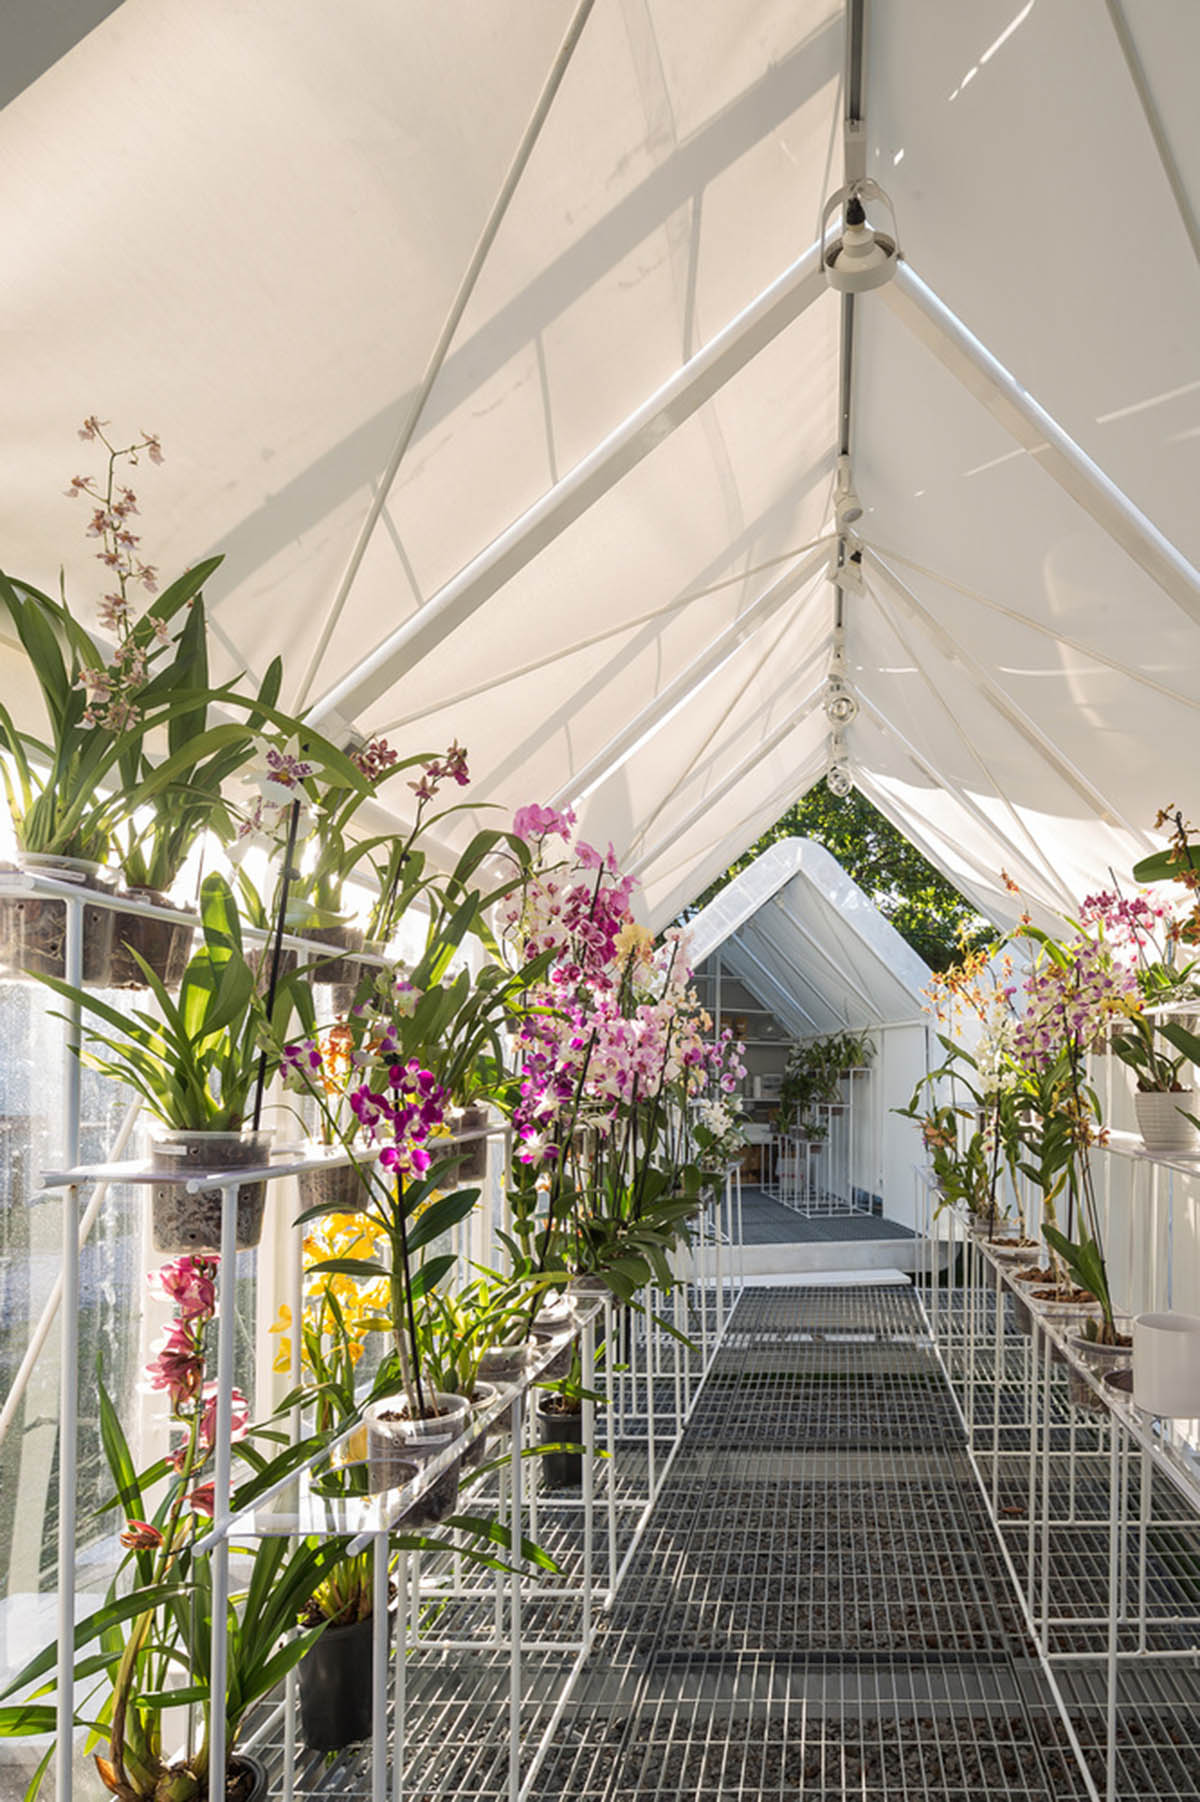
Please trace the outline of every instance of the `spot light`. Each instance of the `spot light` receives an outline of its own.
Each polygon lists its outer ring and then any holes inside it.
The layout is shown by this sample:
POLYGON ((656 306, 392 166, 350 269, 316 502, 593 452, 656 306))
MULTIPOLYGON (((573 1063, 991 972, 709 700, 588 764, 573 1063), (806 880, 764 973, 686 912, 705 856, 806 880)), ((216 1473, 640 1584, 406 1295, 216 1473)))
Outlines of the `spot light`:
POLYGON ((855 787, 846 764, 838 762, 829 767, 826 780, 829 791, 837 798, 847 798, 855 787))
POLYGON ((845 726, 853 722, 859 711, 857 700, 851 692, 839 686, 832 686, 825 702, 825 711, 830 721, 837 726, 845 726))
POLYGON ((858 293, 882 286, 893 276, 900 251, 892 202, 882 188, 869 177, 837 189, 826 203, 821 220, 821 266, 830 287, 842 293, 858 293), (892 230, 889 235, 867 224, 864 198, 880 200, 891 216, 892 230), (826 246, 826 232, 833 213, 843 202, 845 210, 842 235, 826 246))
POLYGON ((834 499, 835 514, 839 531, 843 531, 862 517, 863 509, 854 487, 849 456, 843 453, 838 456, 836 465, 834 499))

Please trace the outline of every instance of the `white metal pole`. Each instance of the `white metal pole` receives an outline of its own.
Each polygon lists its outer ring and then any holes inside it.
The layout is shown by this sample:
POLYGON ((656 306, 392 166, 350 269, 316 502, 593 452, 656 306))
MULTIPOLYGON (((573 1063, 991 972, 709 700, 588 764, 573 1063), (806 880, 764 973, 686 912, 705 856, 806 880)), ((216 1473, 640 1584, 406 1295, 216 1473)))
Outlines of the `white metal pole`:
POLYGON ((692 415, 826 291, 816 242, 623 422, 399 628, 392 632, 317 703, 310 716, 315 723, 333 714, 346 719, 357 717, 477 610, 692 415))
MULTIPOLYGON (((62 1190, 62 1308, 60 1342, 58 1585, 57 1603, 58 1643, 56 1682, 56 1721, 57 1747, 55 1767, 56 1802, 70 1802, 73 1788, 75 1616, 79 1325, 79 1189, 73 1182, 62 1190)), ((69 1002, 63 1054, 63 1153, 67 1169, 78 1166, 80 1139, 80 1005, 69 1002)), ((82 985, 84 916, 82 902, 67 897, 65 907, 64 979, 76 988, 82 985)))
POLYGON ((394 1650, 393 1802, 403 1802, 405 1779, 406 1745, 406 1685, 408 1641, 410 1568, 408 1552, 401 1550, 398 1555, 397 1576, 398 1598, 396 1614, 394 1650))
POLYGON ((210 1673, 210 1769, 215 1783, 224 1783, 229 1748, 226 1742, 227 1642, 227 1612, 229 1596, 229 1544, 228 1535, 232 1458, 232 1400, 234 1364, 236 1288, 236 1236, 238 1183, 221 1185, 221 1247, 218 1277, 218 1340, 213 1525, 219 1536, 212 1552, 212 1605, 210 1673))
POLYGON ((510 1580, 509 1802, 519 1802, 521 1770, 521 1691, 522 1682, 521 1629, 522 1613, 521 1576, 517 1574, 518 1550, 522 1533, 522 1487, 523 1395, 519 1387, 514 1393, 512 1405, 512 1437, 510 1462, 512 1559, 514 1572, 510 1580))
POLYGON ((1116 1775, 1116 1746, 1119 1668, 1118 1663, 1118 1620, 1121 1603, 1119 1587, 1119 1479, 1118 1430, 1115 1415, 1110 1413, 1109 1497, 1108 1600, 1106 1678, 1106 1802, 1117 1802, 1116 1775))
POLYGON ((583 1535, 582 1640, 585 1651, 590 1646, 592 1634, 594 1511, 595 1406, 591 1398, 594 1390, 595 1366, 595 1314, 586 1321, 582 1331, 581 1374, 584 1392, 582 1421, 584 1450, 582 1486, 584 1516, 583 1535))
POLYGON ((1036 455, 1039 463, 1173 600, 1192 619, 1200 622, 1200 573, 1135 505, 921 279, 903 259, 897 263, 895 279, 882 291, 886 302, 1020 445, 1036 455))
POLYGON ((605 1389, 606 1396, 605 1417, 605 1436, 607 1453, 606 1488, 609 1576, 608 1597, 610 1605, 615 1597, 618 1569, 617 1544, 615 1410, 617 1349, 614 1342, 614 1307, 611 1293, 606 1293, 604 1301, 605 1389))
POLYGON ((372 1541, 372 1712, 371 1779, 372 1802, 388 1802, 388 1781, 387 1689, 390 1651, 390 1639, 388 1615, 388 1583, 389 1539, 385 1532, 374 1534, 372 1541))

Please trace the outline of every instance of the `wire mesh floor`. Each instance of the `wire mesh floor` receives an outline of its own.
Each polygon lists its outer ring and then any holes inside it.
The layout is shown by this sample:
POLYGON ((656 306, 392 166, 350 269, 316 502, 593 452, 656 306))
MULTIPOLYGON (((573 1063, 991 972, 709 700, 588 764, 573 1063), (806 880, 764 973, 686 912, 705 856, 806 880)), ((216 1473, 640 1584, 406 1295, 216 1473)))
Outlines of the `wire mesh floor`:
POLYGON ((845 1241, 912 1240, 915 1236, 911 1229, 872 1213, 867 1208, 832 1197, 806 1200, 797 1208, 786 1204, 760 1188, 747 1186, 742 1191, 742 1240, 745 1245, 820 1243, 845 1241))
MULTIPOLYGON (((909 1287, 751 1290, 739 1304, 641 1540, 532 1782, 531 1797, 599 1802, 726 1802, 730 1798, 935 1802, 1083 1802, 1087 1792, 1054 1700, 1035 1657, 915 1292, 909 1287)), ((502 1652, 424 1654, 409 1661, 405 1796, 504 1802, 508 1777, 508 1665, 502 1652)), ((1124 1677, 1118 1792, 1122 1802, 1181 1802, 1200 1793, 1200 1721, 1194 1672, 1134 1666, 1124 1677)), ((579 1616, 550 1597, 526 1610, 525 1627, 551 1648, 523 1659, 522 1686, 532 1744, 550 1718, 579 1616)), ((1062 1680, 1086 1757, 1102 1779, 1104 1724, 1102 1677, 1094 1667, 1064 1667, 1062 1680)), ((370 1792, 366 1747, 302 1771, 297 1791, 359 1798, 370 1792)), ((572 1516, 557 1514, 550 1535, 564 1564, 571 1563, 572 1516)), ((1086 1480, 1080 1484, 1081 1526, 1100 1508, 1086 1480)), ((1184 1586, 1177 1560, 1166 1604, 1178 1607, 1184 1586)))

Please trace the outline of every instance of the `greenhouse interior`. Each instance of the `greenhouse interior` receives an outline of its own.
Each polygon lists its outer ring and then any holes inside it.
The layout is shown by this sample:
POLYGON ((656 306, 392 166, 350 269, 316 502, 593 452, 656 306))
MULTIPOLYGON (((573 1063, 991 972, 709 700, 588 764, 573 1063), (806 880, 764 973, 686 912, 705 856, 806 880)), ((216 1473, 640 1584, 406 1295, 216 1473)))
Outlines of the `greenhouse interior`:
POLYGON ((1183 0, 7 0, 0 14, 6 512, 0 550, 0 1181, 0 1802, 482 1802, 835 1802, 1192 1802, 1200 1788, 1200 793, 1187 749, 1200 707, 1200 3, 1183 0))

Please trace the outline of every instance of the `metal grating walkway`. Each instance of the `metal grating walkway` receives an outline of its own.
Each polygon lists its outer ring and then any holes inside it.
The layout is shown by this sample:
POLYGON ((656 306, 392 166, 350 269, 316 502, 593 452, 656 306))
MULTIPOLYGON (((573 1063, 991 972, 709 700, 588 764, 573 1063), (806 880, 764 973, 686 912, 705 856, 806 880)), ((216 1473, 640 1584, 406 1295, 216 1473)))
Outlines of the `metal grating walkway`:
MULTIPOLYGON (((730 1797, 875 1802, 1074 1801, 1087 1795, 1050 1692, 1037 1665, 916 1294, 911 1288, 752 1290, 739 1305, 625 1585, 535 1784, 536 1797, 608 1802, 726 1802, 730 1797)), ((1200 1792, 1194 1727, 1153 1717, 1153 1759, 1134 1734, 1123 1750, 1123 1798, 1174 1798, 1200 1792)), ((1081 1678, 1072 1696, 1084 1745, 1094 1744, 1101 1723, 1092 1691, 1081 1678)))
POLYGON ((857 1241, 896 1240, 910 1241, 916 1237, 910 1228, 860 1209, 850 1208, 844 1204, 820 1214, 808 1214, 783 1204, 760 1189, 747 1186, 743 1190, 741 1223, 743 1243, 747 1246, 775 1244, 784 1245, 857 1241))
MULTIPOLYGON (((1042 1670, 1036 1662, 916 1291, 908 1286, 752 1289, 740 1301, 621 1588, 532 1781, 531 1802, 888 1802, 1086 1802, 1087 1792, 1042 1670)), ((408 1669, 406 1802, 506 1802, 509 1698, 504 1655, 485 1649, 419 1656, 408 1669)), ((1200 1753, 1193 1687, 1166 1667, 1135 1669, 1119 1750, 1119 1802, 1192 1802, 1200 1792, 1200 1753)), ((540 1734, 558 1695, 574 1613, 548 1596, 527 1607, 524 1626, 547 1650, 523 1662, 524 1719, 540 1734)), ((1074 1727, 1103 1783, 1103 1681, 1095 1664, 1059 1668, 1074 1727)), ((366 1747, 303 1768, 296 1797, 358 1801, 370 1793, 366 1747)), ((567 1565, 578 1556, 570 1526, 548 1514, 539 1527, 567 1565)), ((1099 1506, 1083 1483, 1079 1497, 1084 1518, 1099 1506)))

